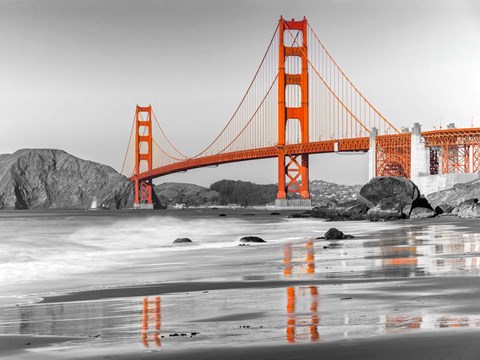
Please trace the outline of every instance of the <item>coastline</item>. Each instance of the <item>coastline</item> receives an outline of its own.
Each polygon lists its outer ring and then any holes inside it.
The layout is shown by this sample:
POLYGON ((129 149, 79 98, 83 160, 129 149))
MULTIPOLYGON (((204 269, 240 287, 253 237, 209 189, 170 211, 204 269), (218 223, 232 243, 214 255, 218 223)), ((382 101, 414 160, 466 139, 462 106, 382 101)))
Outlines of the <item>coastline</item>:
MULTIPOLYGON (((150 272, 163 281, 154 281, 141 285, 112 284, 73 292, 59 292, 33 304, 4 307, 1 333, 13 334, 0 339, 0 357, 25 360, 58 357, 68 359, 127 358, 206 359, 297 359, 376 359, 408 357, 415 359, 451 359, 452 351, 460 353, 459 359, 473 359, 478 349, 474 340, 480 330, 480 271, 476 263, 480 242, 476 222, 453 218, 449 221, 435 219, 373 224, 362 222, 329 223, 315 220, 287 220, 284 225, 301 224, 309 237, 270 239, 267 244, 241 247, 234 241, 231 246, 205 249, 183 247, 178 251, 154 254, 155 263, 141 261, 141 266, 127 266, 115 275, 115 279, 122 279, 122 274, 135 272, 142 281, 150 272), (312 237, 333 225, 357 236, 353 239, 334 241, 316 240, 312 237)), ((253 226, 268 234, 277 224, 268 216, 256 216, 242 232, 253 226)), ((235 238, 240 232, 232 233, 229 223, 223 223, 229 237, 235 238)))

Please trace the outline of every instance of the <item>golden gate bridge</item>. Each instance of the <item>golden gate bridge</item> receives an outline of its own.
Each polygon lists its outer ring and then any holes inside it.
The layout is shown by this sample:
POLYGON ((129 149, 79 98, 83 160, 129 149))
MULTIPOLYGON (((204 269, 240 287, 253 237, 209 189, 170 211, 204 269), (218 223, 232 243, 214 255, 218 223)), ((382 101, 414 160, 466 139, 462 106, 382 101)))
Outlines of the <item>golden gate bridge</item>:
MULTIPOLYGON (((382 115, 352 82, 335 61, 305 18, 299 21, 292 20, 288 21, 281 17, 259 65, 240 103, 217 136, 200 152, 192 156, 186 155, 170 141, 151 106, 137 106, 122 170, 135 184, 135 207, 148 207, 152 205, 152 179, 177 172, 208 166, 241 161, 268 158, 278 158, 278 185, 277 200, 280 205, 286 205, 292 194, 308 202, 310 198, 309 187, 309 155, 320 153, 369 151, 371 160, 370 176, 402 176, 411 178, 419 166, 412 167, 412 160, 418 158, 414 132, 401 131, 382 115)), ((480 128, 461 129, 451 128, 420 133, 417 125, 416 132, 420 137, 428 158, 420 167, 427 168, 428 174, 473 173, 480 171, 480 128)))

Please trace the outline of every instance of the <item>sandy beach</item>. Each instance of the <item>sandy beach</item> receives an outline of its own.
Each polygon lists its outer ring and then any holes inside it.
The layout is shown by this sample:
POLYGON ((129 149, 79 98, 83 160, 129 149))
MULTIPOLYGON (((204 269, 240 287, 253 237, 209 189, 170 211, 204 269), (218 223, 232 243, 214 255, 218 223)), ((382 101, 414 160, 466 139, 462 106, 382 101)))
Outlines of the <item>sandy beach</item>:
MULTIPOLYGON (((151 243, 133 257, 126 252, 118 252, 116 256, 122 256, 123 266, 68 276, 63 284, 65 291, 51 290, 41 281, 42 289, 10 297, 0 316, 0 357, 7 359, 101 359, 106 358, 231 359, 404 359, 477 359, 480 348, 476 340, 480 334, 480 263, 479 259, 480 239, 477 224, 473 221, 446 218, 373 224, 364 222, 331 223, 310 219, 289 219, 259 212, 254 216, 231 216, 228 223, 212 215, 204 218, 195 213, 184 221, 195 229, 200 222, 218 231, 215 236, 231 245, 210 245, 173 247, 165 245, 167 250, 152 252, 151 243), (327 241, 314 238, 333 225, 356 237, 339 241, 327 241), (238 235, 248 230, 266 238, 266 243, 238 247, 238 235), (294 236, 286 231, 299 224, 306 236, 294 236), (90 278, 91 287, 82 286, 90 278)), ((72 241, 87 244, 84 230, 76 229, 72 241)), ((104 218, 99 226, 103 228, 110 223, 118 227, 117 219, 104 218)))

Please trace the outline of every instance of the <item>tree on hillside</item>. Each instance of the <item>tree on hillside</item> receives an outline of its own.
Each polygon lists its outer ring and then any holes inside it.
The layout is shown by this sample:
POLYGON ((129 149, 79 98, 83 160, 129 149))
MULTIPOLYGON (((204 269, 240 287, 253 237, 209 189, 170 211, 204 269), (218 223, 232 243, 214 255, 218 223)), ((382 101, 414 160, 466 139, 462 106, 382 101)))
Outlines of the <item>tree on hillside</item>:
POLYGON ((268 185, 260 185, 249 182, 229 180, 222 180, 211 184, 210 189, 219 192, 219 203, 222 205, 233 203, 243 206, 264 205, 275 200, 277 191, 277 186, 272 184, 268 185))

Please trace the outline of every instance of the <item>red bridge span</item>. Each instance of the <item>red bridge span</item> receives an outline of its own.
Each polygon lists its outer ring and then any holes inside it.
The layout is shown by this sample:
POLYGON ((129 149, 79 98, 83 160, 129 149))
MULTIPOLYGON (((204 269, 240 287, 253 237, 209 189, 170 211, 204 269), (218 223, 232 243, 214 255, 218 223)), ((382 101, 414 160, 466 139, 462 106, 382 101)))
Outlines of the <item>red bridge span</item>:
POLYGON ((184 155, 169 139, 163 130, 151 106, 137 106, 129 144, 122 169, 135 184, 135 207, 152 207, 152 180, 165 175, 197 168, 241 161, 269 158, 278 158, 278 184, 277 201, 279 205, 287 205, 291 197, 300 198, 300 203, 308 204, 310 198, 309 187, 309 155, 321 153, 369 151, 369 177, 390 175, 412 178, 423 175, 462 173, 477 173, 480 169, 480 128, 457 129, 452 125, 443 130, 421 132, 417 123, 410 132, 406 129, 399 130, 378 111, 357 88, 338 65, 305 19, 298 21, 280 19, 266 51, 242 99, 225 126, 205 149, 193 156, 184 155), (127 169, 127 159, 133 159, 131 169, 127 169))

